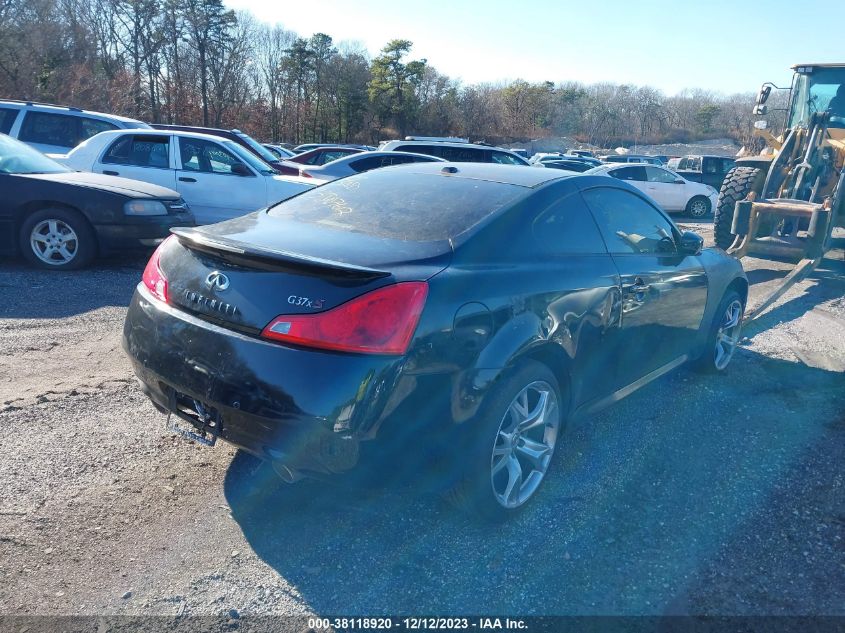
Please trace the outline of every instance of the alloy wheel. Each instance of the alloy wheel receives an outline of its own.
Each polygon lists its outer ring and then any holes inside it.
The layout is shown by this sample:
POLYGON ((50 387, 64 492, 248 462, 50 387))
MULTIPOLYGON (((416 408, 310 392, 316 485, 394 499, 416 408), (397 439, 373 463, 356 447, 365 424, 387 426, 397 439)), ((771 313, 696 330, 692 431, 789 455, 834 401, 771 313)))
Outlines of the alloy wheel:
POLYGON ((719 370, 724 369, 730 361, 734 353, 739 341, 743 308, 742 303, 738 300, 734 300, 728 306, 724 313, 719 327, 717 331, 714 355, 714 359, 715 367, 719 370))
POLYGON ((496 501, 504 507, 511 509, 521 506, 535 493, 547 471, 553 455, 560 425, 560 416, 556 393, 550 385, 543 381, 535 381, 527 386, 513 399, 499 426, 491 457, 491 482, 496 501))
POLYGON ((76 257, 79 247, 78 236, 72 227, 64 221, 57 219, 48 219, 37 223, 33 228, 30 234, 30 244, 35 256, 44 263, 55 266, 60 266, 68 264, 76 257))
POLYGON ((692 202, 689 207, 689 214, 693 217, 698 218, 706 216, 709 210, 709 205, 705 200, 701 199, 697 199, 692 202))

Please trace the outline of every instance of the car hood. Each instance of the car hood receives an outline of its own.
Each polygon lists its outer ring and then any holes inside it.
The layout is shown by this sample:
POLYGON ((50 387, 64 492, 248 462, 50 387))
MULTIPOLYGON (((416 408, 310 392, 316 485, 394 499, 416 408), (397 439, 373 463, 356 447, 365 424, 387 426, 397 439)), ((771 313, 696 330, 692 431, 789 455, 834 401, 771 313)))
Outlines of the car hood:
POLYGON ((131 179, 87 172, 67 172, 63 173, 43 174, 20 174, 25 177, 80 186, 98 190, 110 192, 136 198, 176 199, 180 197, 176 191, 156 185, 131 179))

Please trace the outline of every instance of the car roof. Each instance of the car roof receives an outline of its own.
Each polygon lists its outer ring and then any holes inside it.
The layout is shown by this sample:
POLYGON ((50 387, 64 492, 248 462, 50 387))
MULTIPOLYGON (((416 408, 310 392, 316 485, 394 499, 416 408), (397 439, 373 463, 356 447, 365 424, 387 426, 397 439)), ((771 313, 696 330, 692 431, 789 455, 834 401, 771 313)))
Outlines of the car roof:
POLYGON ((461 148, 469 148, 490 150, 491 149, 513 153, 512 150, 495 146, 470 143, 442 141, 432 140, 433 141, 413 140, 408 141, 404 140, 392 140, 386 142, 382 147, 390 145, 402 145, 439 146, 461 148))
POLYGON ((15 106, 40 111, 61 113, 65 114, 90 115, 120 121, 126 123, 143 123, 142 121, 133 118, 107 113, 56 104, 42 103, 30 101, 21 101, 9 99, 0 99, 0 104, 7 106, 15 106))
POLYGON ((553 170, 533 168, 522 165, 507 165, 492 163, 453 162, 429 162, 395 166, 395 168, 422 174, 442 174, 449 177, 486 181, 519 186, 527 188, 534 188, 551 181, 574 176, 559 170, 553 170))
POLYGON ((347 155, 319 166, 310 166, 302 168, 309 170, 326 168, 331 166, 359 160, 375 156, 409 156, 423 159, 424 162, 446 162, 444 159, 425 154, 408 152, 390 151, 374 150, 376 151, 364 151, 347 155))
POLYGON ((230 143, 235 143, 230 139, 211 134, 176 130, 150 129, 143 128, 134 128, 130 129, 110 130, 96 134, 92 139, 98 137, 102 139, 114 136, 126 134, 140 134, 156 136, 176 136, 208 140, 212 140, 217 142, 226 141, 230 143))

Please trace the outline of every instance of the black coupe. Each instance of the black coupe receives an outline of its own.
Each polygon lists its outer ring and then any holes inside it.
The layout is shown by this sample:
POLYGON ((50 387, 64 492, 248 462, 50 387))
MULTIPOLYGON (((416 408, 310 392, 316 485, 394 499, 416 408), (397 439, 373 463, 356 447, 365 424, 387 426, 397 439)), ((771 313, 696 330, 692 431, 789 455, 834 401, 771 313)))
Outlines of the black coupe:
POLYGON ((99 254, 120 253, 132 249, 149 249, 163 241, 172 227, 194 225, 194 217, 176 191, 143 182, 100 174, 74 172, 26 145, 0 133, 0 254, 8 255, 21 254, 31 263, 43 268, 68 270, 83 267, 99 254))
POLYGON ((219 224, 176 232, 153 256, 131 301, 122 342, 147 395, 162 412, 172 412, 183 434, 209 444, 220 438, 274 463, 285 480, 399 461, 399 467, 434 470, 446 478, 452 498, 487 517, 506 517, 536 495, 568 419, 598 411, 688 360, 707 371, 724 370, 737 344, 748 285, 740 263, 717 250, 703 250, 700 236, 681 232, 655 203, 622 181, 553 170, 470 163, 434 163, 385 168, 329 183, 265 210, 219 224))

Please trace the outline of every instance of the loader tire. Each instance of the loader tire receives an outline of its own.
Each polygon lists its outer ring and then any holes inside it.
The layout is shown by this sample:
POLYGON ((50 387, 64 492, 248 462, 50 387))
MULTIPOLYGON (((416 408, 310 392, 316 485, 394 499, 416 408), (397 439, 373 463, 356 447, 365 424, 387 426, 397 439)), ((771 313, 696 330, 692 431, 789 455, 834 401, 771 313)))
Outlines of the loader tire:
POLYGON ((714 216, 714 233, 716 245, 723 249, 727 249, 732 243, 735 237, 731 230, 735 206, 736 202, 745 199, 752 190, 758 194, 762 191, 766 173, 762 168, 738 166, 731 169, 727 174, 721 187, 714 216))

